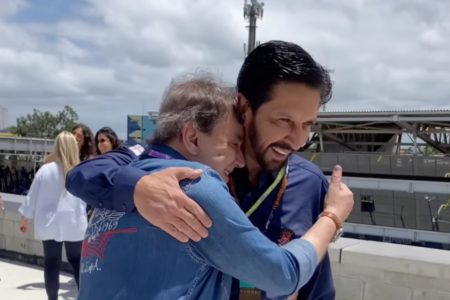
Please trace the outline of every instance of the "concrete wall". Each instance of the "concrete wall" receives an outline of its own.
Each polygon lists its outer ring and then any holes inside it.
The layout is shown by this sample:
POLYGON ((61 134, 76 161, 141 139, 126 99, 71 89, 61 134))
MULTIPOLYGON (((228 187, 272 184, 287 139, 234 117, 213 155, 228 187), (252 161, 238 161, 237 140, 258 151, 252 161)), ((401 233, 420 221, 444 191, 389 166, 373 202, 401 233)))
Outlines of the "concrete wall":
POLYGON ((0 249, 5 249, 11 251, 27 254, 34 255, 43 256, 42 243, 39 241, 34 240, 33 235, 33 228, 34 227, 30 226, 30 230, 26 233, 21 233, 19 230, 20 215, 16 212, 5 210, 7 211, 0 212, 0 249))
POLYGON ((341 300, 359 299, 364 300, 395 299, 397 300, 450 299, 450 251, 378 242, 349 239, 343 238, 330 247, 330 253, 337 292, 336 299, 341 300))
MULTIPOLYGON (((36 263, 42 266, 43 249, 42 242, 34 239, 34 228, 31 221, 27 234, 19 231, 20 219, 20 215, 17 210, 25 197, 25 196, 14 195, 12 194, 0 193, 4 202, 5 210, 0 210, 0 257, 5 257, 22 260, 27 262, 36 263)), ((64 251, 63 252, 63 261, 67 262, 64 251)))
MULTIPOLYGON (((450 251, 361 240, 342 238, 330 247, 330 253, 337 292, 337 300, 369 300, 392 299, 400 300, 441 299, 450 299, 450 251)), ((7 194, 1 194, 6 201, 6 210, 0 213, 0 256, 2 251, 26 254, 30 256, 42 257, 42 247, 41 242, 34 240, 32 226, 27 234, 23 234, 18 230, 20 217, 16 210, 24 197, 7 194)))

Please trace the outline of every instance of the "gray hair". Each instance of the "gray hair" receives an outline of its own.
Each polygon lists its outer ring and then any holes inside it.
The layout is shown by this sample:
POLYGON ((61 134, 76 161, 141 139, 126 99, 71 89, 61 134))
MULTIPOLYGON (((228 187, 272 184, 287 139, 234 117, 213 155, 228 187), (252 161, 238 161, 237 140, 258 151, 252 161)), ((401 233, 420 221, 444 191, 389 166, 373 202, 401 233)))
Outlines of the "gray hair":
POLYGON ((219 121, 229 113, 231 112, 231 108, 235 102, 236 91, 232 88, 222 87, 213 77, 208 75, 197 76, 186 78, 177 81, 173 80, 170 85, 165 94, 159 110, 158 126, 152 137, 151 142, 158 143, 166 143, 175 138, 181 139, 183 126, 189 122, 193 122, 194 126, 203 133, 210 133, 219 121))

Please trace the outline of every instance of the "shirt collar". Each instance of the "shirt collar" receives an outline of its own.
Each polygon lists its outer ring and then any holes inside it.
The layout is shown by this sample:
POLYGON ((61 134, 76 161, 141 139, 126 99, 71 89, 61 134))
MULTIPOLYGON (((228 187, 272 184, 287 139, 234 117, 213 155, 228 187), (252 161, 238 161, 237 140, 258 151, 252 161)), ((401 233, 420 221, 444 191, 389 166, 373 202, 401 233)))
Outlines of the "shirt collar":
POLYGON ((248 169, 245 167, 239 169, 235 169, 232 175, 233 180, 235 187, 236 196, 241 199, 243 197, 249 192, 258 191, 265 188, 271 184, 275 179, 277 175, 278 171, 261 171, 258 177, 257 185, 253 185, 249 180, 249 174, 248 169))
POLYGON ((140 158, 147 158, 150 156, 149 153, 152 150, 166 155, 173 159, 187 160, 184 156, 170 146, 162 144, 149 144, 141 155, 140 158))

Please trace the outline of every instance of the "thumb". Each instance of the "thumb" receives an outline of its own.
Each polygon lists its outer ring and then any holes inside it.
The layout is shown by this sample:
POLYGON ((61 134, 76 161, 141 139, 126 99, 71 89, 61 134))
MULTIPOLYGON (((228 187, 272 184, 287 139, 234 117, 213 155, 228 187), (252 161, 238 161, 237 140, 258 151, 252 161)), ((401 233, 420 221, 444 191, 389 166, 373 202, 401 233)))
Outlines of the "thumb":
POLYGON ((180 181, 186 179, 195 179, 201 176, 203 172, 201 169, 194 169, 185 167, 182 167, 178 168, 171 168, 171 171, 172 175, 176 177, 178 181, 180 181))
POLYGON ((335 165, 335 168, 334 166, 331 178, 331 183, 340 183, 342 179, 342 167, 339 165, 335 165))

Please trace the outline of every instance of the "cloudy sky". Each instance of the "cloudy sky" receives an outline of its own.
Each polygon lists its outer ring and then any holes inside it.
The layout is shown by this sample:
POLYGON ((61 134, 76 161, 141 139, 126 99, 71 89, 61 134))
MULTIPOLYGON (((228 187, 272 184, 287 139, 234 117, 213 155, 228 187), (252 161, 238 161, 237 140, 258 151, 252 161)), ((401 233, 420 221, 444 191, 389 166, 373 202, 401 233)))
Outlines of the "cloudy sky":
MULTIPOLYGON (((172 77, 178 74, 199 69, 214 73, 227 83, 234 84, 240 65, 245 57, 243 46, 247 39, 246 22, 243 17, 243 0, 0 0, 0 105, 9 109, 9 124, 14 126, 16 118, 31 112, 33 108, 55 112, 70 104, 78 113, 80 120, 91 126, 94 131, 105 125, 113 127, 123 139, 126 133, 126 114, 142 114, 157 109, 163 92, 172 77)), ((333 70, 334 96, 326 110, 449 109, 450 102, 450 1, 444 0, 300 0, 265 0, 264 18, 258 21, 257 40, 262 42, 274 39, 281 39, 298 43, 313 55, 320 63, 333 70)))

